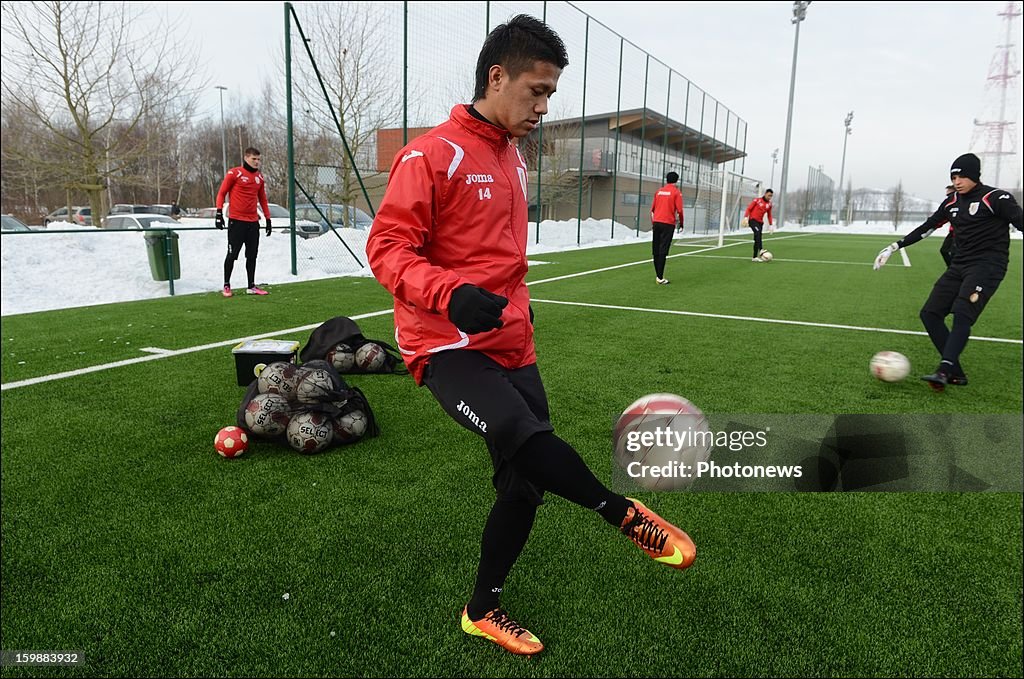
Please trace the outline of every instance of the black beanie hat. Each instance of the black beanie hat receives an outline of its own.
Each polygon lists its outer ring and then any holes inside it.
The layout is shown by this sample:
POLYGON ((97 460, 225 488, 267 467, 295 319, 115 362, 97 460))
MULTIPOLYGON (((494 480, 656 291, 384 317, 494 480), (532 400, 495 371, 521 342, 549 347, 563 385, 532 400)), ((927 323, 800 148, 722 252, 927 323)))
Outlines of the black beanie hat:
POLYGON ((976 183, 980 181, 980 159, 974 153, 969 153, 959 156, 952 164, 950 170, 950 175, 958 175, 970 179, 976 183))

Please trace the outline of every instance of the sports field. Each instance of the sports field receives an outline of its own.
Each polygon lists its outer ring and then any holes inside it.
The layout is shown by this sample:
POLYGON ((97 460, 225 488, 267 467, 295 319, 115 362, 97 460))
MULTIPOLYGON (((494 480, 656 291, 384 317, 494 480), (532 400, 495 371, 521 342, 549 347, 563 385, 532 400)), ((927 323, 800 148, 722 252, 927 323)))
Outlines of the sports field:
MULTIPOLYGON (((336 315, 359 317, 364 336, 392 342, 391 296, 371 278, 339 279, 271 286, 268 298, 197 295, 5 317, 2 326, 2 592, 0 644, 4 650, 79 650, 86 656, 81 669, 3 667, 3 676, 1016 676, 1022 675, 1022 495, 1018 493, 647 493, 640 499, 693 536, 699 551, 695 566, 681 573, 654 563, 596 516, 550 494, 503 596, 504 607, 547 645, 540 657, 523 659, 461 632, 458 616, 471 591, 483 522, 493 499, 488 456, 480 440, 454 423, 408 376, 351 376, 374 408, 382 436, 312 457, 260 442, 240 459, 224 460, 213 451, 213 434, 233 421, 241 397, 229 348, 246 336, 306 340, 313 326, 336 315)), ((977 325, 962 361, 971 385, 934 395, 916 376, 933 371, 938 357, 919 324, 917 313, 942 267, 937 240, 919 243, 875 273, 870 263, 891 236, 778 233, 765 239, 776 260, 753 264, 748 239, 690 241, 673 247, 665 286, 655 285, 648 244, 531 256, 531 284, 539 361, 556 429, 605 481, 612 477, 610 427, 615 414, 644 393, 671 392, 685 396, 709 413, 1022 413, 1022 242, 1013 240, 1009 273, 977 325), (868 360, 879 350, 901 351, 914 365, 910 379, 890 385, 868 376, 868 360)))

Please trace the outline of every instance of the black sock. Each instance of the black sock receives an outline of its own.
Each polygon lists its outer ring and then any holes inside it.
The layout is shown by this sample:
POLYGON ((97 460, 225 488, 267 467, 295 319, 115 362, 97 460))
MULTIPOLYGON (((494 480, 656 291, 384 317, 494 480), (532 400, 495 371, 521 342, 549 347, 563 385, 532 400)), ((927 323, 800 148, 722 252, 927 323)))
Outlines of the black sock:
POLYGON ((579 455, 569 444, 550 432, 543 432, 530 437, 512 457, 511 462, 516 471, 540 489, 551 492, 588 509, 596 511, 608 522, 616 527, 620 526, 631 503, 626 498, 607 489, 593 474, 579 455))
POLYGON ((248 287, 251 288, 255 287, 255 277, 256 259, 246 259, 246 268, 248 279, 248 287))
POLYGON ((970 320, 961 314, 954 314, 953 327, 949 334, 942 353, 943 363, 949 363, 948 372, 953 375, 963 373, 959 368, 958 360, 968 341, 970 335, 972 324, 970 320))
POLYGON ((499 498, 493 506, 484 529, 481 544, 481 553, 473 595, 467 607, 467 614, 472 621, 479 621, 488 612, 498 607, 502 589, 509 572, 522 551, 533 525, 537 507, 532 502, 499 498))
POLYGON ((225 259, 224 266, 224 276, 225 286, 230 286, 230 280, 233 269, 234 260, 229 257, 225 259))

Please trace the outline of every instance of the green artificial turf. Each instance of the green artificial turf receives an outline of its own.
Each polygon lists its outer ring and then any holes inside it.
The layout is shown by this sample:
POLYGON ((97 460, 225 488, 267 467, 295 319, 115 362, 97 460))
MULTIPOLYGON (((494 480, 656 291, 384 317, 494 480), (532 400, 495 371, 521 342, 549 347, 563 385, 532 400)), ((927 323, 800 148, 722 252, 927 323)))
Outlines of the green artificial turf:
MULTIPOLYGON (((0 644, 4 650, 80 649, 87 660, 81 669, 3 667, 2 676, 1016 676, 1022 675, 1022 497, 1021 493, 644 493, 644 502, 689 532, 699 547, 696 565, 682 573, 655 564, 596 516, 550 494, 502 597, 504 605, 548 646, 538 658, 517 658, 460 631, 459 614, 472 589, 481 529, 492 499, 489 459, 480 439, 455 424, 407 375, 351 375, 374 408, 382 435, 311 457, 259 440, 238 460, 223 460, 213 451, 213 436, 233 418, 243 395, 227 345, 3 391, 2 400, 2 562, 0 644)), ((918 311, 941 268, 937 241, 910 248, 911 268, 895 257, 878 273, 868 265, 887 238, 776 234, 765 241, 777 261, 752 264, 748 242, 668 260, 669 286, 656 286, 646 245, 532 255, 531 282, 633 262, 641 264, 534 285, 537 350, 555 428, 606 483, 612 476, 610 422, 628 403, 649 392, 678 392, 708 412, 794 415, 1022 413, 1020 344, 972 341, 962 357, 972 385, 935 395, 915 378, 938 362, 926 336, 762 322, 754 318, 919 331, 918 311), (915 367, 906 381, 887 385, 867 375, 870 356, 883 349, 902 351, 915 367), (686 316, 553 302, 693 312, 686 316)), ((310 331, 274 332, 390 308, 390 296, 371 279, 337 279, 272 286, 265 298, 198 295, 5 317, 2 326, 3 384, 146 355, 142 346, 176 350, 263 334, 305 341, 310 331)), ((1014 241, 1008 277, 975 328, 975 335, 1021 340, 1021 247, 1014 241)), ((392 342, 391 316, 360 320, 364 336, 392 342)), ((702 249, 675 246, 673 255, 702 249)))

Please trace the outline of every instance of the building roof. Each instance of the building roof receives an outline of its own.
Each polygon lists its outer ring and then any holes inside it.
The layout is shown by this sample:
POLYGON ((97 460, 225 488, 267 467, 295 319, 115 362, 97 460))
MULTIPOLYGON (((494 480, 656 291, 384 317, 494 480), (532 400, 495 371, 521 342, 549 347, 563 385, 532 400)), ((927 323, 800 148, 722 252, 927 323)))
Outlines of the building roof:
MULTIPOLYGON (((679 150, 686 154, 716 163, 721 163, 745 157, 746 153, 742 150, 714 138, 709 134, 693 128, 670 118, 652 109, 639 108, 620 112, 617 117, 614 112, 586 116, 586 123, 590 126, 603 122, 607 123, 609 136, 614 138, 617 127, 621 137, 627 135, 638 138, 642 135, 647 141, 660 145, 664 142, 670 149, 679 150)), ((557 120, 545 120, 542 125, 548 129, 566 125, 580 125, 584 118, 577 118, 557 120)))

